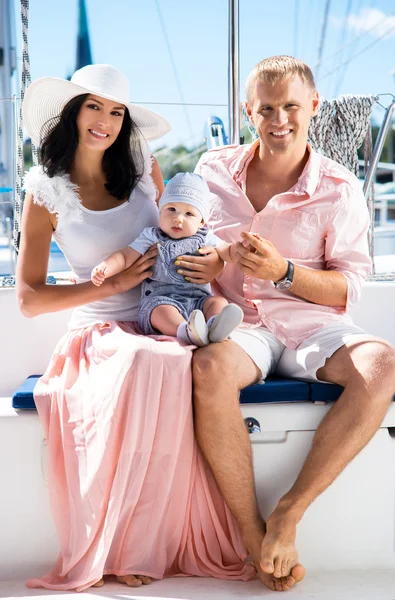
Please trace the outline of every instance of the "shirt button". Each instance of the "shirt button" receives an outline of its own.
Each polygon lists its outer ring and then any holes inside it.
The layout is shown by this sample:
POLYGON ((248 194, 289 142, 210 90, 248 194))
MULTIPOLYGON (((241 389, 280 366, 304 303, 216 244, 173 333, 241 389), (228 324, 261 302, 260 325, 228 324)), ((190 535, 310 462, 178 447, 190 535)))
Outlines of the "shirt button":
POLYGON ((257 215, 253 218, 257 221, 259 221, 260 218, 259 215, 257 215))
POLYGON ((250 280, 250 276, 246 275, 245 278, 246 281, 249 281, 250 280))

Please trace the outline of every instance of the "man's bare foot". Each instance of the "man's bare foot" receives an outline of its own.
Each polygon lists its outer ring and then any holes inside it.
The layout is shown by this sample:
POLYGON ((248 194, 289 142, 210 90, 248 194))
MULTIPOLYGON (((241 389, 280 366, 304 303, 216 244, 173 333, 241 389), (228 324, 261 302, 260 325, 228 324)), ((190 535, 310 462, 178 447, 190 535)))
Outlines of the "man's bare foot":
POLYGON ((117 578, 118 582, 123 583, 129 586, 130 587, 139 587, 142 585, 147 585, 151 584, 152 581, 150 577, 145 576, 141 575, 126 575, 124 576, 117 576, 117 578))
POLYGON ((250 536, 244 537, 246 546, 250 552, 253 563, 257 570, 258 575, 263 584, 273 591, 284 591, 288 590, 303 579, 305 574, 305 570, 303 566, 296 562, 285 575, 276 576, 273 572, 269 573, 262 570, 261 550, 264 543, 265 535, 265 529, 264 525, 260 528, 255 530, 250 536))
POLYGON ((296 531, 296 525, 297 521, 288 515, 279 511, 275 510, 268 519, 266 525, 266 533, 262 542, 260 566, 263 572, 274 575, 276 578, 285 577, 289 575, 294 567, 298 564, 298 557, 295 545, 296 531))

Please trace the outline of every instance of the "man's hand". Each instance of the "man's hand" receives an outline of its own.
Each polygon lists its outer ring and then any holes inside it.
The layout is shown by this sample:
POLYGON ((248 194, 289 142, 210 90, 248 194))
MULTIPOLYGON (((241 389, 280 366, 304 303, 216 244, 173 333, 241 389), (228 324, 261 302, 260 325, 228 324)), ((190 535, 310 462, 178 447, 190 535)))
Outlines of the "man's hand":
POLYGON ((237 261, 240 268, 245 274, 259 279, 277 282, 285 277, 288 269, 288 265, 287 260, 283 258, 272 243, 268 240, 262 238, 257 234, 252 234, 244 231, 240 236, 250 245, 247 249, 244 244, 238 243, 237 247, 238 259, 237 261))
POLYGON ((224 267, 224 263, 216 251, 214 247, 204 247, 198 250, 200 256, 187 255, 177 257, 175 264, 178 267, 177 272, 184 275, 185 279, 191 283, 204 284, 209 283, 213 280, 220 274, 224 267))

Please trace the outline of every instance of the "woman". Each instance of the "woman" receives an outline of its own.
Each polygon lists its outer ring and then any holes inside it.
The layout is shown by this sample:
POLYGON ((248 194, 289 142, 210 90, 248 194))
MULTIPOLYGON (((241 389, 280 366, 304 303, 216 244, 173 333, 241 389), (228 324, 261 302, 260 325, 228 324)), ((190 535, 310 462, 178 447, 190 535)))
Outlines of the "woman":
POLYGON ((21 310, 27 317, 74 307, 68 333, 58 343, 48 367, 35 390, 35 400, 48 443, 50 496, 61 548, 59 559, 50 575, 28 581, 27 586, 61 590, 80 590, 103 583, 104 575, 116 575, 118 580, 134 587, 166 576, 193 575, 246 580, 256 575, 252 566, 243 564, 246 554, 234 521, 200 455, 193 434, 191 398, 191 347, 181 346, 174 338, 141 336, 135 324, 141 282, 150 276, 157 249, 151 249, 127 270, 97 287, 89 281, 92 267, 114 251, 133 241, 144 227, 159 224, 155 201, 164 188, 158 164, 150 158, 144 139, 161 138, 170 128, 161 116, 129 102, 127 78, 110 65, 90 65, 76 72, 70 82, 54 78, 39 79, 28 88, 23 106, 25 125, 34 143, 41 145, 42 167, 35 167, 26 175, 26 193, 16 287, 21 310), (78 279, 74 286, 46 286, 46 275, 52 233, 78 279))

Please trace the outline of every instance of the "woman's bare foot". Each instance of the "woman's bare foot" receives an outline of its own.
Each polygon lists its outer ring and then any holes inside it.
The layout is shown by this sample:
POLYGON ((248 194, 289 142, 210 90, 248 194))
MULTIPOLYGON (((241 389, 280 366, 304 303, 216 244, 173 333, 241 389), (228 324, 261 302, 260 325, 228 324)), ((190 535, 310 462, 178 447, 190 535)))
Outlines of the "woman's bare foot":
POLYGON ((261 550, 263 546, 266 535, 264 525, 261 528, 257 529, 249 536, 244 536, 245 544, 249 551, 253 562, 257 570, 258 575, 260 579, 265 586, 274 591, 284 591, 288 590, 303 579, 305 574, 305 569, 301 564, 297 563, 291 566, 286 574, 277 576, 272 572, 265 572, 262 568, 261 550))
MULTIPOLYGON (((123 583, 131 587, 139 587, 142 585, 148 585, 152 583, 152 579, 149 577, 141 575, 127 575, 123 576, 116 576, 118 582, 123 583)), ((92 585, 91 587, 102 587, 105 582, 103 576, 99 581, 92 585)))
POLYGON ((141 575, 127 575, 123 576, 117 576, 117 578, 118 582, 123 583, 129 586, 130 587, 139 587, 142 585, 148 585, 152 583, 152 579, 149 577, 141 575))
POLYGON ((277 578, 288 576, 293 568, 298 564, 298 557, 295 545, 296 531, 297 520, 289 514, 276 509, 268 519, 266 525, 266 533, 262 542, 260 566, 265 573, 274 575, 277 578))

